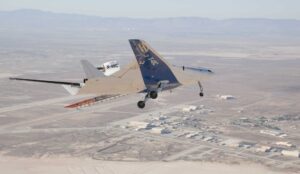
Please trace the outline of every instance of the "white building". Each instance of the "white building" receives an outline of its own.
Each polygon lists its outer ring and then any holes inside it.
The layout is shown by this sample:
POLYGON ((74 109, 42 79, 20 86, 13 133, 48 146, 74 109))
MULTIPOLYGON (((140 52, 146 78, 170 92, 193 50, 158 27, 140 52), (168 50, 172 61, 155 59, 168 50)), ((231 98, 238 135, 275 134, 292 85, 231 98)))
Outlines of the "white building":
POLYGON ((168 119, 168 117, 163 115, 161 115, 157 117, 153 117, 153 120, 160 120, 160 121, 168 119))
POLYGON ((288 142, 276 142, 276 145, 289 147, 293 147, 293 144, 292 144, 288 142))
POLYGON ((226 140, 222 142, 221 141, 221 145, 224 145, 230 147, 240 147, 241 140, 235 139, 229 139, 227 140, 226 140))
POLYGON ((247 149, 252 148, 255 144, 256 143, 242 141, 242 142, 239 143, 239 147, 246 148, 247 149))
POLYGON ((131 127, 135 128, 137 130, 144 129, 146 129, 152 126, 149 124, 150 123, 139 121, 132 121, 130 122, 129 122, 128 126, 131 127))
POLYGON ((221 100, 231 100, 236 99, 234 96, 230 95, 217 95, 217 99, 218 98, 221 100))
POLYGON ((203 141, 210 141, 214 140, 214 138, 209 136, 210 137, 203 137, 203 141))
POLYGON ((269 146, 261 146, 255 149, 257 150, 255 151, 260 152, 271 152, 269 151, 273 148, 269 146))
POLYGON ((283 138, 287 136, 287 135, 281 132, 273 130, 260 130, 260 133, 263 134, 274 136, 277 136, 283 138))
POLYGON ((188 133, 188 134, 184 136, 187 138, 194 138, 194 137, 199 135, 199 132, 190 132, 192 133, 188 133))
POLYGON ((197 106, 189 105, 191 106, 187 106, 183 108, 182 109, 183 112, 189 112, 197 110, 199 108, 197 106))
POLYGON ((172 132, 169 130, 169 129, 161 127, 155 127, 151 129, 151 133, 160 134, 168 134, 172 132))
POLYGON ((296 150, 292 151, 286 150, 282 150, 281 153, 283 156, 292 157, 294 157, 299 158, 300 156, 299 151, 296 150))

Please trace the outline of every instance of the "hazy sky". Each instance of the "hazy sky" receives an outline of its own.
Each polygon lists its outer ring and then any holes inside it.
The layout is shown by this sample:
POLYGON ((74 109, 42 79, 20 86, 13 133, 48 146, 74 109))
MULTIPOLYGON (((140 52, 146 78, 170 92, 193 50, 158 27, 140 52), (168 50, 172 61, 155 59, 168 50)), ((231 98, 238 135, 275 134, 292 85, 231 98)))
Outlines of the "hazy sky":
POLYGON ((101 16, 120 17, 135 17, 137 18, 144 17, 148 18, 159 17, 196 16, 201 17, 205 17, 221 19, 226 18, 256 18, 260 17, 267 18, 281 18, 300 19, 300 0, 0 0, 0 10, 11 10, 27 8, 45 10, 56 12, 71 13, 85 14, 101 16))

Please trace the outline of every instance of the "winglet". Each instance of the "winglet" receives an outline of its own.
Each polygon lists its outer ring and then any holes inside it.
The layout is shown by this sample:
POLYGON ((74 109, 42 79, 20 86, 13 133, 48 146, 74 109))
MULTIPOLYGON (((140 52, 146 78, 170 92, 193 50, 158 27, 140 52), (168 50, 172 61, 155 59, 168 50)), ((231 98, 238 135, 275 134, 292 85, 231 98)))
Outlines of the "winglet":
POLYGON ((103 77, 103 74, 95 67, 89 62, 86 60, 81 60, 81 63, 83 68, 86 75, 86 78, 90 79, 91 78, 103 77))
POLYGON ((158 83, 161 81, 165 81, 165 80, 169 81, 170 84, 179 84, 179 83, 176 77, 170 68, 168 63, 152 48, 145 41, 137 39, 130 39, 129 41, 134 54, 139 65, 142 76, 144 83, 148 89, 155 87, 156 88, 158 83))

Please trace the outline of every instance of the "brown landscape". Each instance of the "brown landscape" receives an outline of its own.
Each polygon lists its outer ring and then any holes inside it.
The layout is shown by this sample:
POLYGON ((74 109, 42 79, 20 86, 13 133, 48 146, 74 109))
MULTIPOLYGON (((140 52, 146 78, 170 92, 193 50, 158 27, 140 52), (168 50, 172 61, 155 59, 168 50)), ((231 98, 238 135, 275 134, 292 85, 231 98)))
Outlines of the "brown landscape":
POLYGON ((199 33, 187 33, 178 29, 167 34, 163 32, 152 34, 148 30, 139 28, 135 30, 119 28, 114 31, 107 26, 108 30, 101 28, 73 28, 66 31, 67 26, 47 30, 27 28, 22 30, 11 24, 0 23, 0 84, 1 88, 0 107, 0 170, 6 173, 20 174, 55 173, 61 174, 140 173, 184 173, 188 169, 190 173, 269 173, 300 173, 300 131, 300 40, 296 31, 291 32, 283 30, 281 34, 254 34, 250 36, 241 32, 233 34, 216 31, 207 32, 199 29, 199 33), (90 107, 75 109, 65 109, 64 106, 89 96, 70 96, 61 86, 44 84, 10 81, 8 77, 21 77, 82 82, 84 74, 80 64, 80 59, 87 59, 97 66, 108 60, 118 60, 121 64, 121 68, 135 58, 128 43, 130 38, 139 38, 145 40, 172 64, 180 66, 185 65, 210 68, 214 73, 208 78, 202 80, 205 94, 204 98, 198 97, 198 86, 182 87, 171 92, 167 91, 160 93, 158 99, 149 101, 144 110, 138 109, 135 103, 144 97, 140 94, 132 94, 112 100, 106 100, 90 107))

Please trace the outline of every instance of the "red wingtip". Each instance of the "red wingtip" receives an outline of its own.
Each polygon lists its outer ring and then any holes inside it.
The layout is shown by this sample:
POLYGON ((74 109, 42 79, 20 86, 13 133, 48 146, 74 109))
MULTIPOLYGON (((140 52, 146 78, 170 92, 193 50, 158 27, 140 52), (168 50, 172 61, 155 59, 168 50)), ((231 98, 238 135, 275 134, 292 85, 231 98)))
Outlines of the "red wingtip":
POLYGON ((81 107, 86 105, 90 105, 96 102, 94 98, 90 99, 87 99, 76 103, 63 107, 66 108, 72 108, 70 109, 81 107))

